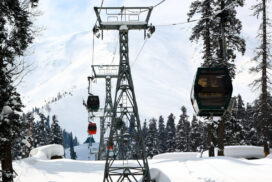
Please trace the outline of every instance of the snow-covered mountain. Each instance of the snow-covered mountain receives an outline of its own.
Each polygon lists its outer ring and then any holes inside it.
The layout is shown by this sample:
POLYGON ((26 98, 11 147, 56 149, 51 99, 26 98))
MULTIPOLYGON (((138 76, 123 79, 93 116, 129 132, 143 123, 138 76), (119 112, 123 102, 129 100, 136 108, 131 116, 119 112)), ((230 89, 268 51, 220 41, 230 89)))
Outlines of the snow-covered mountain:
MULTIPOLYGON (((78 136, 81 143, 87 135, 87 113, 81 102, 87 97, 87 76, 91 75, 91 64, 118 64, 118 49, 114 61, 113 57, 118 38, 117 32, 104 31, 104 40, 95 39, 94 55, 92 60, 92 35, 91 31, 95 18, 92 8, 94 2, 90 5, 86 0, 80 2, 48 0, 41 2, 41 9, 45 14, 39 18, 38 25, 47 25, 47 29, 43 32, 44 36, 38 38, 34 45, 28 50, 28 56, 24 58, 31 67, 31 71, 19 86, 19 90, 23 97, 23 101, 26 106, 25 110, 31 110, 34 106, 41 107, 49 100, 60 92, 71 91, 73 96, 69 95, 57 102, 50 105, 52 109, 50 114, 56 114, 62 127, 78 136), (68 15, 71 20, 67 20, 68 15), (64 9, 62 5, 66 5, 64 9)), ((194 113, 190 101, 190 92, 195 72, 201 61, 201 45, 193 43, 189 41, 191 29, 195 24, 187 24, 180 26, 158 26, 153 36, 147 41, 143 50, 136 61, 135 59, 143 43, 143 31, 130 31, 129 43, 130 61, 141 121, 153 117, 157 118, 162 114, 166 121, 168 114, 173 113, 178 118, 182 104, 186 106, 190 115, 194 113)), ((234 94, 240 93, 246 101, 251 102, 258 95, 252 93, 248 86, 251 80, 248 71, 253 50, 256 44, 254 30, 251 26, 243 31, 243 36, 247 41, 248 51, 245 56, 237 58, 237 75, 234 81, 234 94)), ((177 11, 176 1, 172 0, 153 10, 151 21, 155 24, 166 23, 171 20, 178 22, 181 18, 186 20, 186 12, 189 6, 183 7, 184 11, 177 11)), ((92 92, 100 96, 103 108, 105 91, 104 80, 98 80, 96 84, 92 84, 92 92)), ((248 17, 250 10, 242 10, 238 15, 248 25, 254 18, 248 17)), ((115 80, 113 80, 112 90, 115 91, 115 80)), ((143 1, 142 4, 156 3, 143 1)), ((128 6, 136 3, 127 2, 128 6)), ((95 138, 98 142, 99 134, 95 138)))

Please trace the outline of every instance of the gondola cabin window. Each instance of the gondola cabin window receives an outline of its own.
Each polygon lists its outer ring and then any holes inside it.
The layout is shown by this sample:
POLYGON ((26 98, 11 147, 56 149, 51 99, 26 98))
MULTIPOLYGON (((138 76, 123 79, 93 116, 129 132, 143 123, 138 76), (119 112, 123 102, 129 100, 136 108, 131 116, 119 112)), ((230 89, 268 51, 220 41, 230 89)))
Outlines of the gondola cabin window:
POLYGON ((198 85, 199 89, 198 93, 198 97, 199 97, 203 106, 217 106, 223 105, 225 104, 227 95, 225 91, 226 91, 226 84, 225 77, 226 77, 223 73, 217 72, 215 73, 210 73, 212 74, 206 73, 205 73, 199 76, 198 85))

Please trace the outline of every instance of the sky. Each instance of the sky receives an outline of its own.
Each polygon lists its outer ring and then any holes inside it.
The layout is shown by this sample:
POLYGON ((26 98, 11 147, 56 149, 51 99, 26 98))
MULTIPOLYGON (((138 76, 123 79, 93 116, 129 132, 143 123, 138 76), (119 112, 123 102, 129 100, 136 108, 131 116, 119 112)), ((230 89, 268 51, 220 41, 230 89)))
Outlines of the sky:
MULTIPOLYGON (((87 113, 82 104, 82 100, 87 97, 87 76, 91 74, 92 55, 95 58, 93 64, 118 64, 118 49, 114 61, 113 57, 119 34, 115 31, 105 31, 103 40, 95 38, 95 52, 92 54, 92 31, 96 18, 93 7, 100 6, 101 1, 97 0, 41 0, 39 7, 39 16, 35 18, 35 27, 42 30, 39 34, 25 59, 32 66, 32 70, 24 79, 19 88, 26 106, 25 110, 29 110, 35 106, 40 107, 44 105, 45 101, 57 95, 58 92, 71 91, 74 96, 67 96, 58 102, 50 105, 52 111, 46 114, 56 114, 62 127, 78 136, 81 142, 87 137, 87 113)), ((187 21, 187 14, 191 1, 187 0, 168 0, 153 9, 150 21, 156 28, 156 32, 146 42, 143 50, 136 61, 135 59, 144 42, 143 31, 129 31, 129 48, 131 68, 141 121, 162 115, 166 122, 168 114, 174 113, 177 122, 181 113, 180 108, 185 105, 190 116, 194 113, 190 101, 190 92, 195 72, 201 61, 201 42, 191 42, 189 39, 194 23, 185 24, 176 26, 156 26, 172 23, 187 21)), ((243 27, 241 36, 246 40, 247 48, 245 55, 238 54, 236 62, 237 74, 233 81, 234 91, 233 95, 241 94, 245 102, 251 102, 258 96, 258 92, 251 89, 248 85, 256 75, 250 75, 247 70, 254 64, 250 61, 254 54, 254 49, 258 44, 256 36, 260 21, 253 17, 250 8, 255 1, 246 1, 245 8, 238 8, 238 18, 242 21, 243 27)), ((160 0, 104 0, 104 6, 151 6, 157 4, 160 0)), ((92 92, 100 96, 102 104, 104 100, 104 80, 98 80, 96 84, 92 84, 92 92)), ((113 84, 112 90, 114 94, 116 80, 112 80, 113 84)))

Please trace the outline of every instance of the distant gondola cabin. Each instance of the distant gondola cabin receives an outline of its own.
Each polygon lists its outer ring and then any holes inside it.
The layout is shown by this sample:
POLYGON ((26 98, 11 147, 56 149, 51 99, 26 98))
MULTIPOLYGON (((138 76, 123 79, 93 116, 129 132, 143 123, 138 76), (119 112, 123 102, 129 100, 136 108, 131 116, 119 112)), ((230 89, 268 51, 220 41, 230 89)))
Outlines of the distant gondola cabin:
POLYGON ((113 148, 113 142, 111 142, 107 141, 106 147, 108 150, 112 150, 113 148))
POLYGON ((99 98, 98 96, 90 95, 89 94, 87 101, 87 108, 89 112, 97 112, 99 109, 100 105, 99 98))
POLYGON ((121 117, 120 119, 119 117, 115 119, 115 125, 117 130, 120 130, 121 129, 123 125, 123 121, 121 117))
POLYGON ((191 101, 195 111, 198 116, 222 116, 227 109, 231 99, 233 89, 232 85, 232 81, 227 68, 198 68, 195 78, 191 94, 191 101))
POLYGON ((88 132, 91 136, 92 135, 96 134, 97 130, 97 128, 96 123, 89 123, 88 126, 88 132))

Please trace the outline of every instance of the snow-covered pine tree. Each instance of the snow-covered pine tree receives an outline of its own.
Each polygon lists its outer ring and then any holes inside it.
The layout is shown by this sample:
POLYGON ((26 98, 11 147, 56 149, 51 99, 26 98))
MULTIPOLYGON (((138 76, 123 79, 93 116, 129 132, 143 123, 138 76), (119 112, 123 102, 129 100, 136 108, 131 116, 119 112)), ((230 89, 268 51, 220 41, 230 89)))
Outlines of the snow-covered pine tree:
POLYGON ((148 132, 146 138, 147 155, 147 156, 152 158, 153 156, 158 154, 159 153, 158 150, 158 133, 156 119, 152 118, 151 120, 150 118, 148 132))
POLYGON ((214 19, 212 16, 214 16, 214 11, 212 5, 213 5, 215 0, 194 0, 191 5, 190 8, 188 15, 188 20, 190 20, 193 16, 198 15, 202 16, 201 17, 201 18, 193 29, 192 34, 190 38, 191 41, 199 41, 199 39, 203 39, 203 58, 204 62, 203 62, 202 66, 206 67, 210 67, 214 66, 213 55, 214 51, 212 41, 212 37, 213 25, 215 24, 214 19))
MULTIPOLYGON (((235 76, 235 70, 236 66, 235 66, 234 62, 236 58, 236 52, 245 53, 246 45, 244 39, 240 37, 241 32, 242 28, 242 24, 240 20, 236 17, 237 13, 236 8, 239 7, 243 7, 244 3, 244 0, 239 0, 235 1, 231 0, 219 0, 214 3, 215 11, 219 11, 218 18, 215 19, 219 21, 218 22, 213 29, 214 33, 212 38, 215 50, 215 54, 216 66, 223 67, 221 66, 227 67, 229 71, 232 78, 236 77, 235 76)), ((228 117, 226 114, 226 118, 222 117, 221 121, 218 126, 218 149, 219 147, 218 153, 219 157, 224 155, 224 122, 228 117)))
POLYGON ((33 123, 33 127, 32 134, 33 140, 32 147, 35 148, 39 146, 40 146, 40 140, 39 133, 40 135, 39 126, 39 121, 37 121, 33 123))
POLYGON ((22 119, 19 114, 22 114, 22 110, 21 110, 23 106, 20 98, 20 94, 17 93, 15 88, 11 86, 12 90, 7 101, 6 101, 0 116, 1 121, 0 122, 0 152, 2 172, 2 180, 8 182, 13 181, 13 173, 14 171, 12 165, 12 157, 17 159, 21 158, 24 153, 23 149, 22 136, 25 133, 22 119), (12 151, 13 148, 16 151, 12 151))
POLYGON ((167 149, 166 144, 167 135, 165 126, 164 121, 164 119, 161 115, 159 118, 158 136, 158 149, 159 153, 165 153, 167 149))
POLYGON ((27 140, 29 143, 31 147, 29 148, 33 148, 34 146, 34 127, 35 123, 34 121, 35 119, 33 115, 33 112, 28 112, 25 117, 27 123, 28 129, 28 136, 27 140))
POLYGON ((37 140, 37 147, 40 146, 42 146, 47 144, 48 138, 45 138, 49 135, 47 135, 46 124, 46 116, 45 118, 44 114, 41 113, 39 114, 40 120, 37 124, 37 130, 35 132, 35 140, 37 140))
POLYGON ((199 130, 201 140, 200 141, 200 145, 199 147, 200 151, 203 151, 208 149, 208 145, 207 147, 208 141, 208 127, 206 122, 199 121, 198 124, 199 128, 198 126, 198 132, 199 130))
MULTIPOLYGON (((15 161, 16 160, 28 157, 31 149, 31 145, 29 141, 31 140, 31 137, 29 132, 31 128, 29 126, 29 122, 28 124, 27 118, 25 114, 24 114, 18 119, 21 120, 17 123, 19 123, 19 127, 17 132, 12 143, 12 157, 15 161)), ((18 101, 20 101, 19 99, 18 101)))
POLYGON ((145 147, 146 147, 146 140, 147 136, 146 138, 148 131, 148 129, 146 120, 146 118, 142 127, 142 131, 143 139, 145 147))
POLYGON ((175 118, 173 114, 171 113, 168 117, 166 128, 166 136, 167 134, 166 140, 166 144, 167 150, 165 151, 170 152, 174 152, 176 148, 176 137, 175 139, 176 134, 175 121, 174 123, 175 118))
POLYGON ((254 101, 254 109, 253 113, 254 112, 253 116, 254 124, 254 129, 255 127, 257 134, 256 132, 257 137, 256 144, 258 146, 263 146, 264 144, 265 139, 264 138, 264 128, 263 124, 262 120, 263 122, 262 106, 263 104, 260 98, 259 98, 254 101))
POLYGON ((63 137, 63 144, 64 148, 69 148, 70 146, 70 142, 69 138, 70 138, 69 134, 64 128, 62 133, 63 137))
MULTIPOLYGON (((50 143, 53 144, 59 144, 63 145, 63 139, 61 127, 59 126, 58 121, 55 114, 54 116, 53 114, 52 118, 51 131, 50 141, 51 139, 50 143)), ((74 141, 73 142, 74 144, 74 141)))
POLYGON ((199 122, 196 116, 194 114, 192 119, 191 126, 191 131, 189 135, 190 145, 191 151, 196 152, 200 152, 203 148, 202 144, 202 140, 204 140, 201 135, 202 133, 201 126, 200 128, 199 122))
POLYGON ((73 140, 74 146, 78 146, 79 144, 77 137, 75 136, 73 140))
POLYGON ((76 160, 77 158, 76 152, 74 150, 73 135, 71 131, 70 138, 70 158, 76 160))
POLYGON ((243 106, 243 102, 241 97, 239 94, 238 96, 234 103, 234 107, 232 111, 232 113, 227 113, 224 118, 225 119, 224 124, 224 145, 236 145, 245 144, 244 139, 244 134, 243 127, 242 123, 245 118, 245 110, 243 106))
POLYGON ((190 151, 190 143, 191 139, 189 138, 190 132, 190 122, 188 120, 189 116, 187 114, 187 110, 184 105, 183 107, 182 105, 181 109, 182 113, 180 116, 179 123, 178 121, 176 132, 176 150, 181 151, 190 151))
POLYGON ((241 145, 242 145, 246 144, 245 139, 245 132, 247 132, 249 130, 248 125, 248 121, 246 119, 246 109, 244 103, 244 102, 241 95, 239 94, 238 93, 237 100, 237 111, 235 116, 237 121, 238 121, 237 125, 235 129, 235 131, 237 138, 237 143, 241 145))
MULTIPOLYGON (((236 58, 236 51, 241 52, 243 55, 245 51, 245 41, 239 36, 241 32, 242 26, 240 20, 236 18, 236 8, 240 6, 241 8, 244 4, 244 0, 239 0, 235 1, 231 0, 207 0, 201 1, 197 0, 192 3, 191 8, 189 14, 188 12, 189 19, 196 14, 201 14, 202 18, 193 29, 191 40, 199 40, 201 37, 203 40, 203 54, 204 63, 202 65, 205 67, 227 67, 230 72, 232 78, 236 77, 235 76, 235 66, 234 61, 236 58)), ((219 123, 218 132, 218 142, 220 150, 219 150, 218 155, 224 155, 223 139, 224 127, 224 119, 221 120, 223 121, 219 123)), ((210 132, 209 136, 211 136, 211 130, 208 131, 210 132)), ((213 127, 208 127, 211 129, 213 127)))
POLYGON ((215 50, 213 67, 220 67, 224 66, 228 68, 229 71, 232 78, 236 77, 235 76, 235 66, 234 62, 236 58, 236 52, 240 52, 241 54, 245 54, 246 47, 245 40, 240 36, 242 28, 242 22, 237 18, 237 14, 236 7, 244 7, 244 0, 235 0, 237 1, 229 0, 216 0, 214 4, 214 11, 220 13, 213 19, 217 22, 214 25, 212 32, 212 43, 215 50), (223 45, 224 39, 225 38, 226 57, 224 62, 224 50, 223 45), (224 37, 222 36, 222 28, 224 31, 224 37))
POLYGON ((245 139, 245 143, 248 145, 253 145, 257 146, 259 141, 259 139, 256 127, 255 128, 254 113, 254 107, 248 103, 247 102, 246 113, 245 119, 246 121, 245 126, 243 126, 245 139))
POLYGON ((268 96, 268 122, 269 120, 268 125, 268 139, 270 145, 272 142, 272 97, 270 93, 268 96))
POLYGON ((269 94, 268 89, 271 82, 269 76, 269 70, 271 70, 271 53, 270 48, 271 44, 269 38, 271 32, 267 29, 271 27, 271 23, 267 13, 268 6, 267 4, 268 0, 258 0, 256 5, 253 6, 254 14, 258 19, 261 14, 262 18, 261 23, 259 30, 258 36, 257 37, 261 38, 261 44, 256 50, 256 56, 252 60, 258 64, 250 69, 251 72, 260 73, 261 76, 257 79, 253 81, 252 86, 256 88, 261 88, 261 93, 259 97, 260 102, 257 104, 260 116, 259 118, 262 126, 264 153, 266 157, 270 152, 269 147, 270 149, 268 138, 269 133, 268 132, 269 123, 271 120, 269 122, 268 101, 269 94))
POLYGON ((46 140, 46 145, 49 144, 50 144, 51 140, 51 135, 52 137, 51 131, 50 122, 50 118, 49 114, 46 118, 45 124, 45 128, 46 140))
POLYGON ((12 138, 11 136, 16 129, 17 121, 19 120, 13 119, 18 117, 8 105, 13 99, 12 98, 16 92, 15 88, 12 86, 14 83, 14 76, 19 75, 23 68, 21 70, 18 62, 16 58, 19 56, 23 56, 26 49, 33 40, 33 30, 31 30, 32 22, 30 10, 32 10, 27 6, 31 4, 33 8, 38 3, 32 4, 34 0, 27 1, 11 0, 2 0, 0 4, 0 46, 1 44, 0 53, 0 121, 0 155, 2 170, 2 182, 13 182, 13 173, 11 153, 11 148, 12 138), (7 122, 9 117, 14 121, 7 122))

